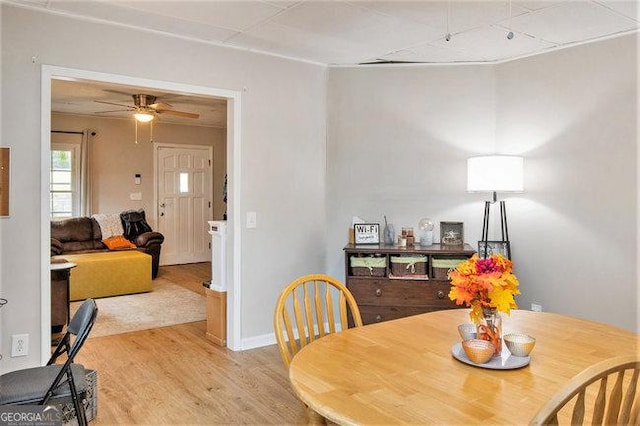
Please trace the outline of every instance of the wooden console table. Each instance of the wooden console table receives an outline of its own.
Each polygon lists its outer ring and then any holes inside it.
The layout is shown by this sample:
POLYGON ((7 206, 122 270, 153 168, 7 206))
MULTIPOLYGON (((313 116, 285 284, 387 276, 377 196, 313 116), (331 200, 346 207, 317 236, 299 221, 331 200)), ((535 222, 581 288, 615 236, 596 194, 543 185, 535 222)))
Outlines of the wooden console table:
POLYGON ((450 246, 435 244, 423 247, 418 245, 407 247, 381 244, 377 245, 360 245, 348 244, 345 248, 345 269, 346 285, 357 301, 364 324, 375 323, 442 309, 450 309, 458 307, 447 297, 451 287, 446 275, 449 267, 473 255, 475 251, 470 245, 450 246), (405 260, 411 257, 425 259, 418 265, 406 264, 408 270, 399 274, 395 273, 394 260, 405 260), (352 258, 365 264, 370 261, 368 265, 379 264, 378 268, 353 268, 352 258), (411 270, 420 272, 412 275, 411 270))
POLYGON ((70 319, 69 296, 69 285, 71 269, 77 266, 75 263, 65 261, 61 260, 53 260, 50 265, 51 277, 51 329, 52 333, 59 333, 63 331, 65 325, 69 323, 70 319))

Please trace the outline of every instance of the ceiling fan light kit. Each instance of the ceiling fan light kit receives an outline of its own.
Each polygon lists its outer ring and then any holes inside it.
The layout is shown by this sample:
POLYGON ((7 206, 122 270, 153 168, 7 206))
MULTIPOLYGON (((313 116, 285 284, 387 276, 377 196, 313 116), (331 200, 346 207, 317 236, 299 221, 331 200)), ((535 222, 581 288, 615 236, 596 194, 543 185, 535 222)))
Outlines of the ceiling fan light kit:
POLYGON ((139 112, 134 113, 134 116, 137 121, 140 122, 146 123, 152 121, 154 118, 154 114, 150 112, 143 111, 139 111, 139 112))
MULTIPOLYGON (((149 124, 149 142, 153 144, 153 121, 150 120, 154 119, 152 115, 152 119, 147 121, 149 124)), ((138 122, 137 117, 134 121, 135 125, 135 137, 134 141, 137 146, 138 142, 138 122)))

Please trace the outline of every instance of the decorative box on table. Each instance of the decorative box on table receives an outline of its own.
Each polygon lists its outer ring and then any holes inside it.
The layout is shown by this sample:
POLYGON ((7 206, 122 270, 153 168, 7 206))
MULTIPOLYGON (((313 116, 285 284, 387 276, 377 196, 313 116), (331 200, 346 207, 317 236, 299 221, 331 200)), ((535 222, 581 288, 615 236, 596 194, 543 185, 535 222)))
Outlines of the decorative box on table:
POLYGON ((422 277, 427 278, 427 256, 421 255, 406 255, 404 256, 390 256, 391 270, 391 274, 395 277, 422 277))

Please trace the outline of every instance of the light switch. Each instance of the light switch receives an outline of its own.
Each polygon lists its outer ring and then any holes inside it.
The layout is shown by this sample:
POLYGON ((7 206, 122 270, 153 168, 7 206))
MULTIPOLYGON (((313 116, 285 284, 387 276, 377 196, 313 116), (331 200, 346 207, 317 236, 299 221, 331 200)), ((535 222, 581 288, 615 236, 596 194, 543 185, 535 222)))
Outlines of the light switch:
POLYGON ((246 221, 246 227, 249 229, 253 229, 257 227, 257 216, 256 212, 247 212, 246 221))
POLYGON ((142 194, 141 192, 138 192, 134 193, 130 193, 130 200, 134 200, 138 201, 142 200, 142 194))
POLYGON ((140 185, 141 183, 141 175, 139 174, 135 174, 134 181, 134 182, 136 185, 140 185))

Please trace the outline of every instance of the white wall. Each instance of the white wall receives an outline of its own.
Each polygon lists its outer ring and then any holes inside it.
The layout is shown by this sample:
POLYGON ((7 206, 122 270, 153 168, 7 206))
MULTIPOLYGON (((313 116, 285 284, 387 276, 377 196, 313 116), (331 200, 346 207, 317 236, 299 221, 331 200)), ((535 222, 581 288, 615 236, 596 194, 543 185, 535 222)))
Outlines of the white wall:
POLYGON ((45 64, 230 90, 242 91, 242 218, 247 210, 257 212, 258 228, 242 232, 242 338, 247 339, 271 333, 273 308, 281 288, 298 275, 323 269, 325 248, 324 224, 325 120, 325 67, 224 48, 112 26, 86 22, 37 12, 1 4, 1 54, 2 144, 12 146, 12 218, 0 219, 0 292, 10 302, 1 311, 1 353, 0 370, 5 371, 39 363, 40 320, 40 212, 42 208, 40 196, 40 121, 40 87, 41 65, 45 64), (28 333, 30 337, 29 357, 9 358, 11 334, 28 333))
POLYGON ((495 82, 493 66, 377 67, 363 68, 335 68, 330 70, 328 85, 328 158, 327 163, 328 253, 328 272, 344 279, 344 256, 342 249, 347 242, 347 231, 354 215, 369 221, 383 223, 385 214, 399 233, 401 226, 413 226, 417 231, 420 218, 429 217, 436 225, 433 236, 439 241, 439 221, 464 221, 465 241, 475 246, 481 234, 482 215, 484 210, 483 195, 466 193, 466 159, 470 154, 493 151, 495 144, 495 82))
POLYGON ((398 227, 403 225, 416 226, 420 217, 429 216, 436 221, 457 220, 465 222, 465 240, 476 248, 481 233, 482 201, 488 196, 465 193, 466 158, 481 153, 519 154, 525 156, 525 193, 505 197, 515 271, 521 282, 520 308, 529 309, 532 301, 543 305, 543 309, 601 321, 637 332, 638 290, 636 254, 637 250, 637 54, 636 37, 628 36, 493 66, 436 66, 393 68, 330 69, 328 87, 328 272, 344 278, 344 259, 340 249, 345 245, 350 217, 356 214, 374 222, 382 222, 384 213, 398 227))
POLYGON ((626 36, 503 64, 497 68, 497 91, 498 143, 500 147, 522 154, 525 158, 525 193, 509 206, 510 219, 523 218, 513 222, 511 233, 522 290, 521 306, 528 308, 532 302, 540 303, 547 310, 605 322, 637 331, 637 205, 638 96, 637 85, 638 60, 636 36, 626 36))

